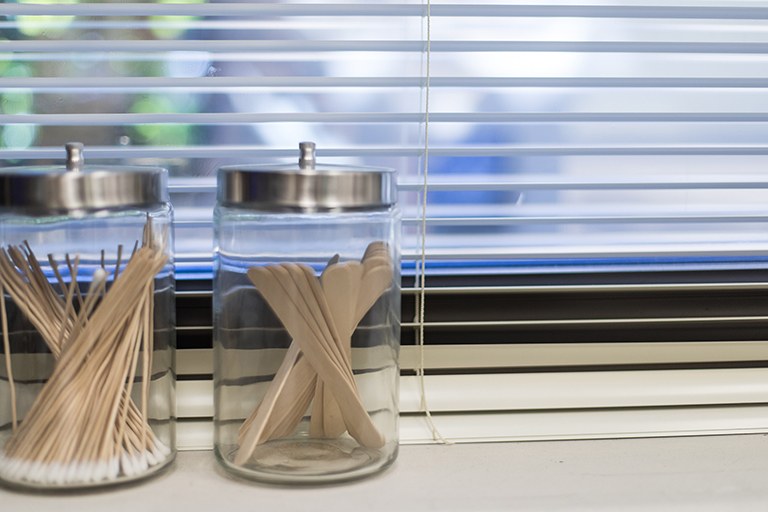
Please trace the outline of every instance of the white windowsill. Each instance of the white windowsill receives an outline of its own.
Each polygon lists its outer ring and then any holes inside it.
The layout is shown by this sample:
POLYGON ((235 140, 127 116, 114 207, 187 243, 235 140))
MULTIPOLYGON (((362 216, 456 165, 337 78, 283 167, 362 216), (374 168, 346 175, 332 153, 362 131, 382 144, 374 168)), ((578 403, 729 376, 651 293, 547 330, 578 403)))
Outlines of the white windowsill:
POLYGON ((571 510, 652 511, 768 510, 768 435, 724 436, 543 442, 466 444, 453 446, 427 445, 402 446, 396 465, 377 476, 351 483, 319 487, 292 488, 268 486, 232 478, 221 469, 210 451, 180 452, 174 465, 164 474, 136 485, 89 493, 36 495, 0 488, 0 502, 4 511, 28 510, 60 512, 102 510, 223 510, 228 512, 259 510, 399 511, 414 510, 531 510, 536 511, 571 510))

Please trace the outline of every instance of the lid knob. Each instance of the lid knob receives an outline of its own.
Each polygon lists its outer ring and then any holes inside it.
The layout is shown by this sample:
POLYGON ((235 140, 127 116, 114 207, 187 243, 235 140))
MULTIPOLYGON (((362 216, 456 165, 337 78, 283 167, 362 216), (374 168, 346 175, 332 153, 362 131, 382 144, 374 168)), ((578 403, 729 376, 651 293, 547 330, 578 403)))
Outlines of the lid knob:
POLYGON ((84 164, 84 158, 83 156, 84 144, 77 142, 66 143, 65 147, 67 156, 66 161, 66 167, 68 171, 81 171, 84 164))
POLYGON ((316 161, 314 152, 315 152, 315 142, 302 142, 299 144, 300 152, 299 165, 300 169, 314 169, 316 161))

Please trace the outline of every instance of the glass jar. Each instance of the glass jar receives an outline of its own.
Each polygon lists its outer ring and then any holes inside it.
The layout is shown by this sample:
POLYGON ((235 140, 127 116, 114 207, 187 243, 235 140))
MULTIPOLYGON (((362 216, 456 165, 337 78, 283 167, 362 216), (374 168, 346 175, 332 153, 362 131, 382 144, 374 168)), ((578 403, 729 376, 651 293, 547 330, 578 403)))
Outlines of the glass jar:
POLYGON ((0 478, 10 484, 33 488, 70 488, 95 486, 135 480, 165 468, 175 457, 175 291, 172 215, 167 188, 167 171, 162 168, 83 165, 82 144, 67 144, 67 167, 9 167, 0 170, 0 313, 3 335, 3 360, 0 367, 0 478))
POLYGON ((299 165, 227 166, 218 170, 218 199, 215 212, 214 289, 214 444, 217 457, 226 469, 237 475, 273 483, 319 483, 352 479, 377 472, 393 463, 398 451, 400 302, 400 213, 396 200, 395 173, 392 169, 315 165, 314 143, 302 143, 299 165))

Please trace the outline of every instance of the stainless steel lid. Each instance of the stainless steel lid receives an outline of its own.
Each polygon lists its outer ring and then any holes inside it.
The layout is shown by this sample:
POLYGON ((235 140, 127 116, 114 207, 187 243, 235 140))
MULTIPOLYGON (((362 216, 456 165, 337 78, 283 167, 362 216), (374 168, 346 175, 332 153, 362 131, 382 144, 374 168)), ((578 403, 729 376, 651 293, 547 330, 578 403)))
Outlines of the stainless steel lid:
POLYGON ((0 169, 0 208, 18 210, 31 213, 49 213, 158 204, 169 200, 167 186, 168 171, 162 168, 138 166, 85 166, 83 158, 83 145, 79 143, 66 144, 67 166, 33 166, 4 168, 0 169))
POLYGON ((315 144, 311 142, 301 142, 299 164, 226 166, 218 169, 218 202, 223 205, 244 207, 264 211, 333 212, 388 208, 397 202, 396 177, 393 169, 373 167, 361 167, 317 164, 314 155, 315 144))

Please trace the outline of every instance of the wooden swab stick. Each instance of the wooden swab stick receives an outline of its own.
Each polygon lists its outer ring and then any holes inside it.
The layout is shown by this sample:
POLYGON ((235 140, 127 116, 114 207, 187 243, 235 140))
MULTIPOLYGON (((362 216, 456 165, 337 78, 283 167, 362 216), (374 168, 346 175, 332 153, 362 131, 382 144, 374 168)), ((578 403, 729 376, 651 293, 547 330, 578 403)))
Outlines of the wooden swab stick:
MULTIPOLYGON (((70 319, 74 313, 72 306, 72 301, 75 287, 77 287, 77 281, 73 278, 69 288, 66 292, 66 302, 65 317, 67 321, 61 323, 60 333, 57 342, 57 347, 60 353, 61 348, 64 345, 65 339, 68 339, 68 334, 72 330, 67 328, 70 326, 70 319)), ((75 264, 75 269, 77 269, 79 257, 76 257, 75 264)), ((53 355, 58 356, 58 353, 53 355)))
POLYGON ((0 274, 0 313, 2 324, 4 351, 7 375, 8 377, 11 399, 12 425, 12 431, 15 433, 17 429, 17 410, 15 384, 13 377, 11 355, 8 330, 8 325, 5 298, 5 293, 2 276, 0 274))
MULTIPOLYGON (((123 474, 130 475, 160 461, 169 453, 147 425, 146 404, 152 345, 151 341, 154 277, 166 264, 165 245, 168 239, 165 232, 161 239, 148 238, 153 250, 143 248, 135 252, 136 259, 128 264, 123 277, 131 275, 130 279, 114 280, 111 294, 105 294, 106 272, 98 271, 81 308, 81 321, 75 321, 72 300, 77 281, 77 258, 74 267, 66 256, 72 279, 65 302, 53 289, 27 244, 26 251, 11 250, 11 256, 22 272, 17 272, 4 250, 0 252, 0 278, 12 285, 8 289, 24 313, 34 319, 40 332, 50 332, 44 338, 59 360, 53 374, 19 428, 6 446, 5 452, 10 458, 0 454, 0 474, 47 483, 79 482, 118 477, 121 462, 110 457, 123 439, 123 474), (144 345, 143 363, 142 404, 143 414, 139 413, 129 395, 139 359, 139 348, 144 345), (72 341, 64 347, 59 335, 70 321, 78 333, 76 339, 69 332, 66 339, 72 341), (124 436, 112 434, 118 426, 116 410, 121 411, 124 436), (114 303, 131 305, 119 310, 114 303), (126 453, 133 454, 133 459, 124 457, 126 453)), ((64 293, 63 279, 60 274, 56 276, 64 293)), ((145 235, 153 232, 145 227, 145 235)))
MULTIPOLYGON (((70 273, 71 279, 77 280, 77 273, 73 271, 73 267, 71 263, 69 254, 65 254, 65 260, 70 273)), ((79 306, 82 307, 84 302, 79 287, 75 288, 77 294, 79 306)))
POLYGON ((0 249, 0 273, 5 281, 6 287, 14 301, 24 314, 29 318, 40 333, 54 356, 58 357, 60 350, 58 336, 62 328, 71 329, 75 317, 72 312, 69 317, 62 313, 58 313, 50 309, 61 307, 57 304, 52 304, 48 301, 42 299, 32 286, 26 281, 24 272, 17 271, 8 254, 4 249, 0 249), (66 322, 60 323, 62 315, 66 318, 66 322))
MULTIPOLYGON (((82 448, 86 451, 81 450, 79 451, 83 454, 94 453, 94 449, 88 448, 87 447, 88 445, 82 445, 86 448, 82 448)), ((100 349, 111 346, 109 339, 105 339, 105 343, 101 343, 97 348, 100 349)), ((121 378, 119 374, 115 374, 117 375, 117 381, 115 381, 113 378, 112 383, 117 382, 119 385, 119 382, 122 382, 122 376, 121 378)), ((116 388, 115 388, 114 384, 110 386, 108 386, 108 388, 115 389, 121 389, 121 385, 116 388)), ((107 329, 103 332, 116 332, 115 329, 107 329)), ((103 414, 100 414, 96 416, 99 417, 104 418, 103 414)), ((96 324, 88 324, 93 326, 95 329, 97 326, 96 324)), ((89 361, 94 359, 93 354, 92 355, 89 359, 89 361)), ((100 401, 102 402, 97 402, 100 403, 109 403, 105 401, 100 401)), ((96 354, 100 350, 96 350, 98 351, 93 353, 96 354)), ((106 337, 111 339, 111 336, 106 337)), ((88 431, 92 431, 93 429, 92 428, 88 431)), ((93 425, 93 422, 90 423, 93 425)), ((87 416, 85 417, 89 417, 91 416, 87 416)), ((103 407, 102 410, 104 410, 103 407)), ((86 437, 87 438, 91 436, 86 437)), ((113 373, 115 372, 110 372, 113 373)), ((92 385, 91 388, 93 387, 92 385)))
POLYGON ((52 270, 57 279, 60 289, 61 295, 66 295, 67 291, 67 287, 65 283, 64 279, 60 271, 59 272, 58 264, 55 260, 53 254, 48 254, 48 260, 52 270))

